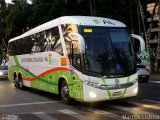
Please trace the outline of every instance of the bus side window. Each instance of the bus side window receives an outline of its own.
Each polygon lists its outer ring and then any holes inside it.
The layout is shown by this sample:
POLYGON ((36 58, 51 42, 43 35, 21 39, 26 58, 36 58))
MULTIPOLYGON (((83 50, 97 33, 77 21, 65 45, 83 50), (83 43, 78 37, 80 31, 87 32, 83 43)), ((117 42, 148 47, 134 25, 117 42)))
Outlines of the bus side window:
POLYGON ((73 66, 74 66, 78 69, 80 69, 81 66, 80 55, 81 57, 80 53, 78 41, 72 41, 71 52, 72 56, 72 60, 73 66))
POLYGON ((48 30, 46 30, 43 34, 44 41, 43 45, 44 51, 53 51, 58 53, 59 54, 63 55, 61 41, 60 42, 60 37, 58 27, 53 27, 55 28, 52 28, 48 30))
POLYGON ((31 40, 33 44, 32 47, 31 52, 34 53, 40 52, 40 48, 39 44, 40 40, 38 38, 38 34, 33 34, 30 39, 30 42, 31 40))
POLYGON ((75 68, 80 69, 81 65, 81 58, 80 60, 81 56, 79 48, 78 40, 75 40, 70 37, 65 37, 65 44, 68 56, 70 63, 70 64, 74 66, 75 68))
POLYGON ((66 39, 65 37, 65 44, 68 56, 70 62, 72 65, 71 58, 71 40, 70 39, 66 39))
POLYGON ((58 44, 55 46, 54 51, 62 55, 63 55, 62 46, 60 42, 59 44, 58 44))
POLYGON ((33 42, 30 38, 31 37, 25 37, 27 38, 23 38, 21 41, 21 46, 23 46, 21 52, 21 54, 27 54, 32 52, 32 47, 34 43, 33 42))
POLYGON ((61 55, 63 55, 63 52, 61 43, 60 39, 60 35, 58 27, 55 27, 51 29, 51 34, 52 38, 51 45, 51 51, 54 51, 60 54, 61 55))

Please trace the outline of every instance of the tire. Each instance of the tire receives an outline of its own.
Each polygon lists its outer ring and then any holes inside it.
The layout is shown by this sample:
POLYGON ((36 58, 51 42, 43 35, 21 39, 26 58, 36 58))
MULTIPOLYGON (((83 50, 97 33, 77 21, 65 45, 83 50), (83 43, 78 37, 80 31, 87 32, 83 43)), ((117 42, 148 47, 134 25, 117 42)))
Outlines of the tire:
POLYGON ((69 95, 69 91, 68 86, 65 80, 63 82, 62 80, 61 89, 61 97, 62 101, 66 104, 71 104, 71 99, 69 95))
POLYGON ((22 76, 20 75, 19 74, 18 81, 19 88, 23 90, 24 88, 23 81, 22 80, 22 76))
POLYGON ((16 76, 14 76, 14 81, 16 89, 17 88, 19 88, 18 77, 16 76))
POLYGON ((147 78, 143 81, 146 83, 148 83, 149 78, 147 78))

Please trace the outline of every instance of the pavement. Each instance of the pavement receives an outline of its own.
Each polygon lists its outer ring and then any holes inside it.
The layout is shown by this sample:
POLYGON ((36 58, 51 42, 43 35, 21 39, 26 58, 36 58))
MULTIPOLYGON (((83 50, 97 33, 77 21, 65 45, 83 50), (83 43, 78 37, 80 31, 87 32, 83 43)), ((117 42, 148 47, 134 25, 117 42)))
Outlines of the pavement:
POLYGON ((150 73, 150 79, 152 80, 156 80, 160 81, 160 73, 150 73))

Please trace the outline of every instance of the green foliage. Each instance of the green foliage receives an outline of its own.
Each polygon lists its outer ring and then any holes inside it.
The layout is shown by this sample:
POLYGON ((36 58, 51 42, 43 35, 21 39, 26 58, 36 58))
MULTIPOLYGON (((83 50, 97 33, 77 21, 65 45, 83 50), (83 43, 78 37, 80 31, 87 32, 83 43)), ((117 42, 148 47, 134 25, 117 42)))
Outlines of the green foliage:
POLYGON ((4 30, 3 32, 4 29, 3 29, 5 26, 4 20, 5 14, 5 0, 1 0, 0 3, 0 38, 1 40, 4 34, 4 30))
MULTIPOLYGON (((0 15, 3 19, 3 24, 1 21, 0 24, 0 39, 4 39, 7 41, 11 38, 15 37, 21 34, 27 30, 27 27, 32 28, 33 28, 50 20, 57 18, 61 16, 78 15, 82 15, 87 16, 91 15, 91 10, 93 10, 93 14, 96 16, 106 17, 109 18, 116 19, 125 23, 129 28, 129 30, 134 29, 136 33, 138 27, 137 26, 137 21, 138 23, 137 16, 137 0, 32 0, 32 4, 28 4, 25 0, 18 1, 20 0, 13 0, 13 4, 9 4, 9 6, 8 7, 4 7, 3 10, 4 15, 2 16, 0 15)), ((144 7, 146 3, 146 0, 140 0, 144 7)))
POLYGON ((33 0, 32 3, 32 11, 33 11, 30 18, 29 23, 30 24, 29 27, 31 27, 31 28, 38 25, 46 22, 53 19, 57 18, 61 16, 78 15, 89 15, 89 8, 85 6, 87 6, 85 2, 82 2, 78 4, 77 3, 75 0, 71 0, 66 3, 65 2, 64 0, 42 0, 36 1, 38 0, 33 0))
POLYGON ((7 40, 11 38, 19 35, 23 33, 26 29, 28 24, 27 20, 31 13, 31 5, 30 5, 25 2, 18 2, 17 0, 13 0, 13 2, 14 4, 9 5, 7 9, 6 7, 6 12, 8 13, 5 18, 4 20, 5 22, 5 33, 3 37, 7 40))

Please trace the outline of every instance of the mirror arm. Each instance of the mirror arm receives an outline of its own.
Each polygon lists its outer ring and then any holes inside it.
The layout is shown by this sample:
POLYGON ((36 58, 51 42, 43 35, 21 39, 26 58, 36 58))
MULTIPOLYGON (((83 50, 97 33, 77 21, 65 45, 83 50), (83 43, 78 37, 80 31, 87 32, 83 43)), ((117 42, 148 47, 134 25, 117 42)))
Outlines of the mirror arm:
POLYGON ((139 40, 140 44, 141 51, 144 51, 146 49, 145 44, 145 43, 144 39, 140 36, 135 34, 131 34, 131 38, 132 37, 138 40, 139 40))
POLYGON ((73 44, 71 42, 71 55, 72 65, 74 65, 74 60, 73 62, 74 56, 73 51, 74 53, 73 48, 73 44))
POLYGON ((80 58, 81 70, 83 73, 84 69, 84 53, 82 53, 80 54, 80 58))

